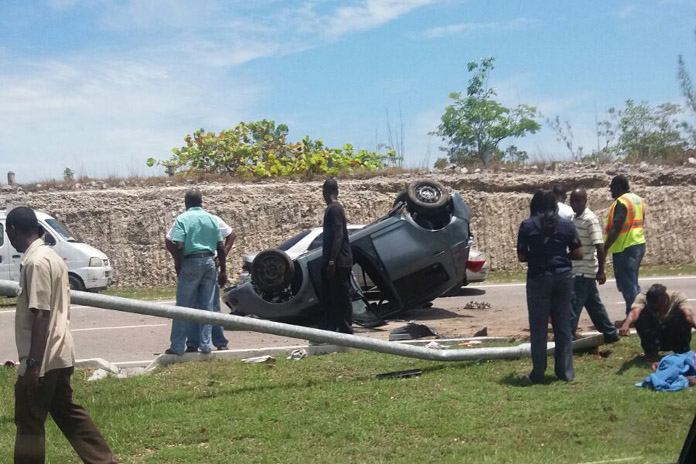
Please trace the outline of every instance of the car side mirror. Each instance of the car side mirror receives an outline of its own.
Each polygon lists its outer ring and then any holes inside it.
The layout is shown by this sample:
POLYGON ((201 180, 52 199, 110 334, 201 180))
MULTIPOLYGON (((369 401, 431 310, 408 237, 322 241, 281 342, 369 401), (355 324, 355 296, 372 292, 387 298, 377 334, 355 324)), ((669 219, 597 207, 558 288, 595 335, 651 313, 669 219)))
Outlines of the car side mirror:
POLYGON ((51 246, 55 246, 57 242, 56 241, 56 240, 51 234, 47 233, 44 236, 44 240, 47 245, 51 246))

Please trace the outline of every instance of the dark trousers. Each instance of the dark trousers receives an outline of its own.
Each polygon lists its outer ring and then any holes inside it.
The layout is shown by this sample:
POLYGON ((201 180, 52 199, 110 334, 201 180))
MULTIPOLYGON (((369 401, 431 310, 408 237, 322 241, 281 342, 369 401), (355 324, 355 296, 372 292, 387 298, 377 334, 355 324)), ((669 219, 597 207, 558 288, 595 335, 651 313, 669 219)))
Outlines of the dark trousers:
POLYGON ((116 463, 108 445, 84 408, 74 403, 72 398, 73 392, 70 383, 73 367, 48 371, 40 380, 38 389, 34 392, 28 392, 22 385, 23 378, 19 376, 15 386, 15 422, 17 429, 14 460, 16 464, 45 463, 45 431, 44 426, 48 412, 84 463, 116 463))
POLYGON ((327 276, 325 270, 322 275, 322 297, 324 309, 324 316, 322 321, 319 326, 320 329, 350 334, 353 334, 352 323, 352 306, 350 294, 350 286, 351 268, 341 268, 337 267, 333 276, 327 276))
POLYGON ((630 312, 632 304, 637 296, 641 291, 639 283, 639 271, 641 263, 645 253, 645 244, 630 246, 620 253, 612 253, 612 260, 614 269, 617 288, 622 294, 626 305, 626 315, 630 312))
POLYGON ((657 355, 658 351, 672 351, 676 353, 683 353, 690 350, 691 338, 691 327, 684 316, 683 312, 678 311, 667 320, 661 322, 656 318, 654 314, 644 308, 635 324, 635 326, 641 341, 641 345, 646 355, 657 355))
POLYGON ((555 374, 560 380, 571 381, 575 378, 572 355, 572 337, 570 321, 571 311, 570 304, 573 281, 569 272, 558 275, 528 278, 526 285, 532 360, 533 367, 529 377, 534 383, 543 381, 547 363, 547 329, 549 317, 551 315, 555 346, 555 374))
POLYGON ((578 323, 583 307, 585 307, 596 329, 611 340, 617 340, 619 337, 618 332, 608 315, 607 311, 600 298, 596 280, 590 277, 574 276, 573 293, 571 303, 571 329, 574 334, 577 329, 578 323))

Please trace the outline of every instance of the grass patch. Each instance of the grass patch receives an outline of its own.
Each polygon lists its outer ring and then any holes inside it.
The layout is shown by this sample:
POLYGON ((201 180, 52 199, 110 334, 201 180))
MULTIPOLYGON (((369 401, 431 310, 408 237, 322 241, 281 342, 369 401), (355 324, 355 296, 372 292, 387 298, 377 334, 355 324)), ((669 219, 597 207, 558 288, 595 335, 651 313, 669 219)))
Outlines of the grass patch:
MULTIPOLYGON (((174 300, 176 296, 176 286, 164 286, 160 287, 112 287, 99 293, 101 294, 141 300, 174 300)), ((13 309, 18 299, 14 298, 0 297, 0 310, 5 309, 13 309)))
MULTIPOLYGON (((578 377, 574 383, 553 382, 550 376, 546 385, 527 386, 521 379, 530 369, 530 360, 445 363, 423 361, 369 353, 347 353, 289 361, 280 358, 274 366, 218 361, 171 366, 146 377, 86 383, 87 371, 77 371, 74 383, 77 401, 87 407, 122 463, 231 463, 316 463, 337 462, 360 463, 577 463, 636 457, 631 463, 673 462, 677 458, 694 413, 694 389, 676 393, 657 393, 632 386, 649 373, 649 365, 636 357, 641 352, 635 337, 606 348, 608 356, 581 355, 574 358, 578 377), (406 379, 375 380, 377 373, 414 368, 423 369, 423 376, 406 379)), ((0 449, 11 450, 14 437, 12 393, 15 372, 3 369, 0 373, 0 395, 7 400, 0 403, 0 449)), ((47 421, 47 448, 51 462, 78 462, 76 456, 51 420, 47 421)), ((11 463, 10 451, 1 454, 0 463, 11 463)))
MULTIPOLYGON (((640 277, 672 276, 685 275, 696 275, 696 265, 690 264, 667 264, 665 265, 643 265, 640 269, 640 277)), ((526 279, 526 269, 520 269, 516 270, 492 270, 484 283, 524 282, 526 279)), ((606 270, 607 278, 614 278, 613 268, 610 265, 606 270)))
POLYGON ((101 292, 101 294, 121 297, 142 300, 150 300, 175 299, 176 295, 176 286, 172 285, 173 286, 149 287, 113 287, 101 292))

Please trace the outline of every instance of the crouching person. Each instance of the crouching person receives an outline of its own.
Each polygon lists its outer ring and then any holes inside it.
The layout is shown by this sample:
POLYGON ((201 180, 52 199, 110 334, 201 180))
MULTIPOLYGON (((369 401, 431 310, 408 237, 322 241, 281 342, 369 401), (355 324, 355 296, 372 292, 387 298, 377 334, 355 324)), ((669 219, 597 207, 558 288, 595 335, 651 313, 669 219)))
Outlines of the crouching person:
POLYGON ((639 335, 646 359, 653 361, 658 360, 658 351, 672 351, 676 353, 683 353, 690 350, 691 338, 691 329, 696 327, 693 312, 686 306, 687 300, 686 296, 676 291, 668 291, 663 284, 653 284, 646 293, 639 294, 633 303, 630 311, 620 330, 620 335, 627 336, 630 330, 630 326, 635 323, 635 327, 639 335))

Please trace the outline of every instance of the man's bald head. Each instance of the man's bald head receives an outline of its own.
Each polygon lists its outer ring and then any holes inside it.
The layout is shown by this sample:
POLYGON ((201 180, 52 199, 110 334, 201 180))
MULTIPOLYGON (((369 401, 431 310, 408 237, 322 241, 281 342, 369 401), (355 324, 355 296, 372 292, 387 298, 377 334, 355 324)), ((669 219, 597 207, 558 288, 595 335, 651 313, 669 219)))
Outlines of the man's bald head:
POLYGON ((587 198, 587 194, 585 188, 577 188, 571 192, 570 199, 570 205, 573 210, 577 216, 581 215, 586 208, 587 198))

